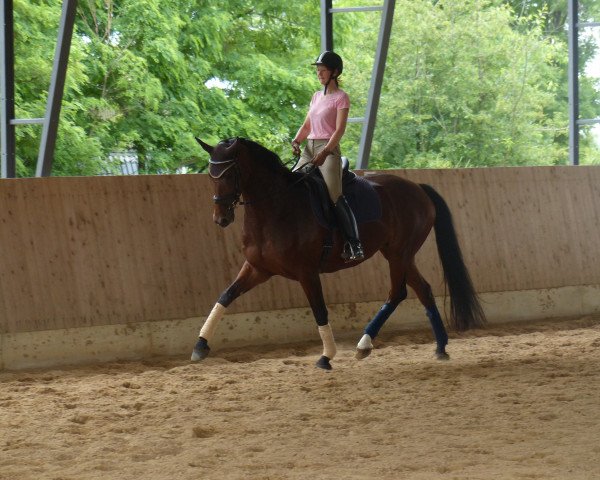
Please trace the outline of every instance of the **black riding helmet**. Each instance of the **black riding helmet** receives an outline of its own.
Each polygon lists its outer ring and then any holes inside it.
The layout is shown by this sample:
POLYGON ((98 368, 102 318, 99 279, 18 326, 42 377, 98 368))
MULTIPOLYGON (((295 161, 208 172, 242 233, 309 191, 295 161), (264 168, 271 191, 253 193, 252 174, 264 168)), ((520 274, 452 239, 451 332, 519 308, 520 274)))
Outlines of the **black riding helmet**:
POLYGON ((339 55, 332 51, 323 51, 312 65, 317 65, 315 66, 323 65, 332 71, 338 69, 338 76, 342 74, 343 70, 343 60, 339 55))
POLYGON ((336 70, 338 71, 337 75, 333 76, 333 74, 330 79, 325 86, 324 93, 326 94, 327 90, 327 86, 332 79, 338 83, 337 78, 342 74, 343 70, 343 61, 341 57, 336 53, 332 51, 323 51, 312 65, 318 66, 322 65, 332 71, 332 72, 336 70))

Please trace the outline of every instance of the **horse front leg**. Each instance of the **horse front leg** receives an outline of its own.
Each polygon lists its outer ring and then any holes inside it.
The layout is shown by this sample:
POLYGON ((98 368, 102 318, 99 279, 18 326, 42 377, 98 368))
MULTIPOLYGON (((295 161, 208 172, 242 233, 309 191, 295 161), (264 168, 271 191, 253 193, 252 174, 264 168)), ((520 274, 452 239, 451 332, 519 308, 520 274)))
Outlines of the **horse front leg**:
POLYGON ((213 337, 217 326, 219 322, 224 315, 228 306, 237 298, 244 293, 250 290, 259 284, 264 282, 272 276, 271 274, 257 269, 251 265, 246 260, 236 279, 220 296, 209 315, 205 321, 200 331, 198 340, 193 350, 191 357, 191 362, 197 362, 202 360, 209 355, 210 349, 208 343, 213 337))
POLYGON ((327 370, 333 369, 330 362, 333 359, 337 351, 337 349, 331 326, 328 321, 328 311, 324 299, 319 275, 317 274, 300 281, 310 305, 318 327, 319 334, 323 344, 323 352, 320 358, 316 363, 317 367, 327 370))

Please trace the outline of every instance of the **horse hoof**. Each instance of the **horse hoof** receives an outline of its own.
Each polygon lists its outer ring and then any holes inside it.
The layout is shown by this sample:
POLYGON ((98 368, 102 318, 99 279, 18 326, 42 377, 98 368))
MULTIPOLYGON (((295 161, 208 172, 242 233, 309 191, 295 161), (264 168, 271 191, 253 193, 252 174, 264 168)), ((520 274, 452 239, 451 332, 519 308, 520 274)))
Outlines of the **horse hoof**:
POLYGON ((321 356, 319 360, 316 362, 316 366, 319 368, 326 370, 332 370, 332 366, 331 366, 329 358, 325 356, 321 356))
POLYGON ((450 356, 444 351, 436 351, 435 354, 436 358, 443 361, 450 360, 450 356))
POLYGON ((207 357, 210 353, 210 349, 207 342, 204 338, 200 338, 195 346, 191 356, 191 362, 197 362, 201 361, 207 357))
POLYGON ((359 360, 365 359, 367 357, 371 354, 372 350, 373 349, 361 349, 357 348, 356 351, 355 358, 359 360))

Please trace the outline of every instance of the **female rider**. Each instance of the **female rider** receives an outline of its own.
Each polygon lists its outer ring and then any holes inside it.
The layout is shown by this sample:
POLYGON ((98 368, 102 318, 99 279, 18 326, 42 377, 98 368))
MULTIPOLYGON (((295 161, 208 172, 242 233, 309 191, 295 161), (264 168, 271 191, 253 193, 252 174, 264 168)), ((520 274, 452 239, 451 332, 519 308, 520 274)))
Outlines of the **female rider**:
POLYGON ((327 186, 330 198, 334 205, 334 212, 345 241, 342 257, 347 261, 360 260, 364 258, 363 248, 359 239, 358 230, 354 215, 342 193, 342 167, 339 143, 345 131, 349 112, 350 102, 347 93, 339 87, 338 79, 343 70, 343 62, 341 57, 332 51, 322 52, 315 62, 318 80, 324 87, 323 91, 318 91, 313 95, 307 115, 292 142, 293 153, 300 156, 300 145, 304 140, 309 139, 294 170, 296 170, 309 163, 316 165, 319 169, 327 186))

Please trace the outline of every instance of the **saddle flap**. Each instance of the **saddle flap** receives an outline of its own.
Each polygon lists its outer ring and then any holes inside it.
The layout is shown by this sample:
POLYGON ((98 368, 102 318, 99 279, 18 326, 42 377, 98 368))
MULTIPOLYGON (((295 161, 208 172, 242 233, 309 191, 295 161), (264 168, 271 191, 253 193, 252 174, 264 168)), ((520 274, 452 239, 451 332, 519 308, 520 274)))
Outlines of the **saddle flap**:
MULTIPOLYGON (((367 180, 358 176, 348 168, 349 164, 347 158, 342 157, 343 163, 342 190, 355 216, 357 224, 380 220, 381 216, 381 206, 379 197, 374 188, 367 180)), ((327 187, 318 168, 313 168, 309 175, 307 175, 304 183, 308 187, 311 207, 318 221, 322 226, 331 230, 337 227, 333 210, 333 205, 329 196, 327 187)))

